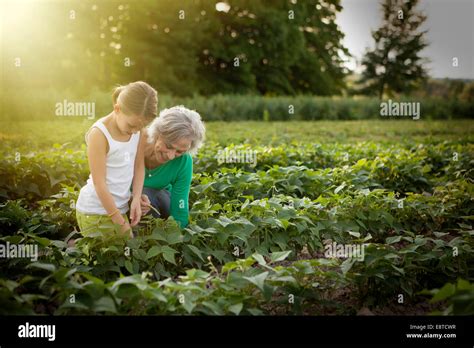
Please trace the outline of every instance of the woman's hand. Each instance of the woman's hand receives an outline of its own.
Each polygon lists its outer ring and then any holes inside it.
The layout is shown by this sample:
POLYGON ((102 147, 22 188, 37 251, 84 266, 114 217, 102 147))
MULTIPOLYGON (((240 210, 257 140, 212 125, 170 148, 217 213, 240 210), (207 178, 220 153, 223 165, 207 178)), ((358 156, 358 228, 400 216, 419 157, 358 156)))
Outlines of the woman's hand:
POLYGON ((135 196, 132 200, 130 212, 131 225, 132 227, 137 225, 140 221, 142 215, 141 202, 141 198, 137 198, 135 196))
POLYGON ((148 213, 151 209, 151 203, 147 195, 143 194, 141 196, 140 204, 142 212, 142 216, 148 213))

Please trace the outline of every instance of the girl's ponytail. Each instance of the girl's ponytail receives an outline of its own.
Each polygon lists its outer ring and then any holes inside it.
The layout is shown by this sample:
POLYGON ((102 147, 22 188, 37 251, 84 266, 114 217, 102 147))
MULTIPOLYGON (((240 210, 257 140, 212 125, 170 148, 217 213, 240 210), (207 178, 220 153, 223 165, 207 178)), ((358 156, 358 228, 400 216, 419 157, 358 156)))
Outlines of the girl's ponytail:
POLYGON ((118 103, 123 113, 130 116, 137 116, 146 118, 148 120, 154 119, 157 115, 157 108, 158 98, 157 91, 145 82, 141 81, 133 82, 125 86, 120 86, 115 89, 112 95, 112 98, 114 105, 118 103))
POLYGON ((118 86, 120 87, 116 87, 114 91, 112 96, 113 104, 115 105, 117 102, 119 94, 125 89, 125 86, 118 86))

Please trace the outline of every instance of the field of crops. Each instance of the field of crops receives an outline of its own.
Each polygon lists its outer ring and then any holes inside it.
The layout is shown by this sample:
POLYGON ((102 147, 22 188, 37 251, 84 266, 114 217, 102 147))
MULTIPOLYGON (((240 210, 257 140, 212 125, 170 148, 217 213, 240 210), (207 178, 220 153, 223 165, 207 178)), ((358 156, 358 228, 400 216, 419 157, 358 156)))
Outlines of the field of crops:
POLYGON ((0 239, 4 245, 37 245, 39 257, 35 260, 11 256, 0 258, 0 314, 125 314, 134 315, 167 314, 250 315, 272 314, 343 315, 368 314, 474 314, 474 233, 473 229, 474 129, 472 121, 356 121, 267 123, 261 122, 207 123, 208 140, 194 160, 194 174, 190 197, 191 224, 181 231, 174 221, 147 218, 134 230, 136 237, 130 240, 119 237, 102 239, 100 233, 84 239, 76 232, 74 202, 89 173, 82 136, 91 122, 61 120, 50 122, 1 123, 0 239), (346 257, 342 250, 362 251, 361 257, 346 257), (68 245, 69 239, 76 239, 75 247, 68 245))

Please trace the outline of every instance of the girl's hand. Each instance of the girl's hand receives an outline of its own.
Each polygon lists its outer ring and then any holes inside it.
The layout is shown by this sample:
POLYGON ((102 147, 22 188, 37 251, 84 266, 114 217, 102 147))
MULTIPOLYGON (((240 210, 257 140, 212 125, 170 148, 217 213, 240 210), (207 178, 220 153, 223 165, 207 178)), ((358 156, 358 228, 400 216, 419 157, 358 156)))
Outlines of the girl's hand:
POLYGON ((123 226, 125 225, 126 221, 122 215, 118 212, 116 214, 112 215, 111 219, 114 224, 117 224, 123 226))
POLYGON ((129 234, 132 239, 133 237, 133 233, 129 223, 124 219, 122 215, 118 214, 114 214, 116 215, 112 216, 112 222, 121 226, 121 231, 124 235, 129 234))
POLYGON ((122 226, 122 233, 125 235, 129 234, 130 238, 134 238, 132 230, 129 223, 127 222, 123 225, 122 226))
POLYGON ((142 193, 140 204, 142 212, 142 216, 147 214, 151 209, 150 204, 151 206, 151 203, 147 195, 143 194, 142 193))
POLYGON ((130 212, 131 225, 132 227, 137 225, 140 221, 142 215, 141 204, 141 199, 139 198, 133 198, 132 200, 130 212))

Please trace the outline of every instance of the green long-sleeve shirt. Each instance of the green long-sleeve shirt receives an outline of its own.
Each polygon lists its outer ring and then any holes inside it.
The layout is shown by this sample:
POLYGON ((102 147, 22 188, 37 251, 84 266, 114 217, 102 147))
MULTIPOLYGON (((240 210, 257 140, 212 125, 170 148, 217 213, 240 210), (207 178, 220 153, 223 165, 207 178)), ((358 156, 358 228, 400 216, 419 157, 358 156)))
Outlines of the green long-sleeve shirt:
POLYGON ((169 190, 171 194, 170 209, 170 214, 180 225, 183 228, 188 225, 189 212, 188 201, 193 170, 192 158, 190 154, 186 153, 153 169, 149 169, 145 168, 145 175, 144 186, 158 190, 165 189, 169 190))

